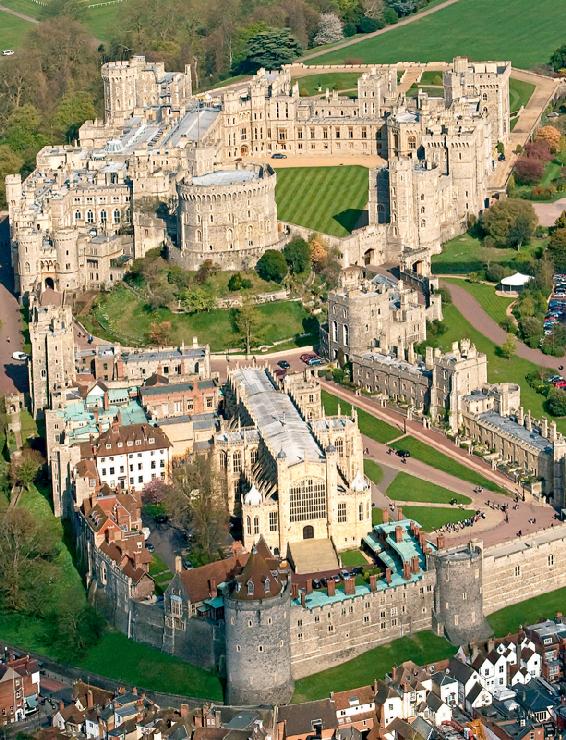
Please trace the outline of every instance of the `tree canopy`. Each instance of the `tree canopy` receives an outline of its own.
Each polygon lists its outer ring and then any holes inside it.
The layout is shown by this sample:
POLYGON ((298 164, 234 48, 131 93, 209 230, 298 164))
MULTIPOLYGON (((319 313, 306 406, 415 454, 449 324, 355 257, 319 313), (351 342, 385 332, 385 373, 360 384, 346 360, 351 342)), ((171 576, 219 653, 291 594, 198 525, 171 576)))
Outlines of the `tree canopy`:
POLYGON ((283 255, 280 251, 272 249, 268 249, 256 263, 256 271, 261 278, 269 282, 270 281, 281 283, 287 274, 288 270, 286 261, 283 255))
POLYGON ((484 232, 492 238, 496 246, 505 247, 509 246, 518 247, 528 242, 534 231, 537 221, 536 215, 531 203, 523 200, 507 199, 498 201, 483 213, 481 223, 484 232))

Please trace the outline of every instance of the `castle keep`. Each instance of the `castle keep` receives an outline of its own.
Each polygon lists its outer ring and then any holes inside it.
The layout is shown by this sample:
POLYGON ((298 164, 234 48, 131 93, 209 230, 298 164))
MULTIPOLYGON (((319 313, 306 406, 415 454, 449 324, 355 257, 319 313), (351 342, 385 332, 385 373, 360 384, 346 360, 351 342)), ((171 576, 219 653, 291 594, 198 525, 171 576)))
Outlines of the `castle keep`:
POLYGON ((230 269, 250 269, 267 248, 282 248, 289 230, 278 221, 275 194, 276 173, 264 162, 275 153, 302 156, 370 155, 382 163, 368 174, 368 224, 340 241, 343 266, 393 262, 425 275, 429 272, 431 254, 440 251, 441 242, 465 229, 468 218, 486 208, 498 142, 506 143, 509 133, 508 62, 472 63, 462 57, 443 67, 443 96, 409 98, 398 91, 398 65, 377 65, 361 68, 356 99, 333 94, 315 98, 301 98, 288 66, 277 72, 259 71, 252 79, 202 96, 193 95, 189 67, 182 73, 167 73, 163 66, 136 55, 129 61, 103 64, 105 120, 84 123, 75 146, 44 147, 37 155, 36 169, 23 182, 19 174, 6 177, 16 289, 23 295, 41 285, 71 292, 109 287, 121 279, 131 259, 143 257, 148 249, 165 246, 171 259, 192 270, 210 259, 230 269))

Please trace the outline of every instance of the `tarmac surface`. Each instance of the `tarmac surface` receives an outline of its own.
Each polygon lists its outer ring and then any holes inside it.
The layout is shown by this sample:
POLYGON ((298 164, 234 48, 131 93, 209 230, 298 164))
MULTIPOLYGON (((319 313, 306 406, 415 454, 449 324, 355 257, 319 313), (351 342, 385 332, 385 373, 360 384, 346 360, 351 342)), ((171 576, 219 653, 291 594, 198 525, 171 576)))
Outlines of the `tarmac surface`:
POLYGON ((8 221, 0 212, 0 364, 1 368, 0 377, 0 394, 12 393, 17 391, 25 393, 28 389, 28 374, 25 362, 15 361, 12 357, 12 352, 23 349, 22 323, 19 304, 13 293, 13 277, 9 244, 8 221))

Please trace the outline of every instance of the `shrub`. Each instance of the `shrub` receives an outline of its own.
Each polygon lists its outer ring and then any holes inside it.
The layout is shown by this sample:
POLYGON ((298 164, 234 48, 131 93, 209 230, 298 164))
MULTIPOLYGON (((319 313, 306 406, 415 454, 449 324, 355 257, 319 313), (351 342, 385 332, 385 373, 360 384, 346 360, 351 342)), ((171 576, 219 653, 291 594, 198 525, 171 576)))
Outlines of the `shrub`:
POLYGON ((548 142, 541 140, 535 140, 534 142, 530 142, 525 145, 524 152, 527 158, 530 158, 540 160, 547 163, 553 159, 552 153, 548 142))
POLYGON ((547 399, 544 404, 547 411, 554 416, 562 416, 566 415, 566 392, 560 389, 555 388, 551 388, 548 393, 547 399))
POLYGON ((383 28, 385 24, 377 19, 371 18, 367 16, 363 16, 360 20, 358 24, 358 31, 361 33, 370 33, 383 28))
POLYGON ((502 265, 498 263, 492 263, 487 265, 485 269, 485 277, 489 282, 498 283, 505 277, 511 273, 507 268, 502 265))
POLYGON ((357 31, 357 27, 355 23, 346 23, 343 28, 343 33, 345 37, 351 37, 355 35, 357 31))
POLYGON ((535 200, 549 200, 555 192, 555 188, 551 186, 544 187, 540 186, 536 186, 531 189, 530 195, 530 199, 535 200))
POLYGON ((383 14, 383 18, 384 22, 388 25, 397 24, 398 20, 398 16, 394 9, 390 7, 385 7, 383 14))
POLYGON ((533 184, 540 181, 544 171, 544 163, 541 159, 537 159, 528 157, 522 157, 517 162, 515 166, 515 174, 518 181, 523 184, 533 184))
POLYGON ((287 274, 287 264, 282 253, 278 250, 268 249, 258 261, 255 268, 259 276, 266 281, 272 281, 281 283, 287 274))
POLYGON ((242 286, 242 278, 240 273, 236 271, 230 278, 228 282, 228 289, 231 291, 237 291, 241 290, 242 286))

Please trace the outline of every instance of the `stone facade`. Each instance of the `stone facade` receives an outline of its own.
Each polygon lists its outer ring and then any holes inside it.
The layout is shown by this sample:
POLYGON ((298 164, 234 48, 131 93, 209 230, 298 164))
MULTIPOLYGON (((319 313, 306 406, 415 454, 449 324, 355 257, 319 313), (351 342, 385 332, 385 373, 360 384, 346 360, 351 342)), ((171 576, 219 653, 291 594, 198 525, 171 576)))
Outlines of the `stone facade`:
POLYGON ((489 203, 488 179, 495 166, 497 141, 507 142, 509 134, 508 86, 510 62, 471 63, 460 57, 445 67, 443 97, 430 98, 424 93, 414 100, 398 93, 397 65, 376 65, 362 70, 355 99, 333 93, 321 98, 300 98, 298 84, 291 85, 291 68, 285 67, 279 72, 259 71, 250 81, 207 93, 205 104, 193 95, 190 72, 167 73, 162 66, 135 55, 130 61, 103 64, 105 121, 88 121, 80 128, 80 146, 45 147, 37 154, 37 168, 23 181, 18 174, 6 178, 14 271, 18 291, 24 295, 40 284, 72 292, 110 287, 124 275, 130 259, 144 256, 148 249, 166 246, 171 258, 193 270, 208 258, 234 270, 252 266, 267 247, 282 247, 274 195, 276 176, 267 164, 251 165, 237 161, 252 156, 256 162, 277 153, 301 156, 373 155, 383 157, 383 166, 368 171, 368 224, 340 242, 343 266, 393 262, 427 274, 432 253, 438 252, 442 241, 464 230, 470 215, 478 215, 489 203))

